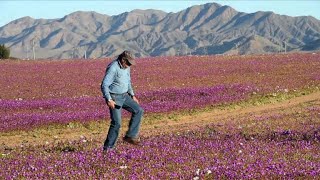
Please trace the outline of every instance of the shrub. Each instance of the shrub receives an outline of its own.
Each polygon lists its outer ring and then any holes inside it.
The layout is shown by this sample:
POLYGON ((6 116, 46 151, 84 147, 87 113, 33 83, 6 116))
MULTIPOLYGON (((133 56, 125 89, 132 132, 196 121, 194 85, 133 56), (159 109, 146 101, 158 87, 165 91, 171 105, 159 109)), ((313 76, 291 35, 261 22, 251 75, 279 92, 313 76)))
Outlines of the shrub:
POLYGON ((10 55, 10 49, 6 47, 4 46, 6 45, 0 45, 0 59, 9 59, 10 55))

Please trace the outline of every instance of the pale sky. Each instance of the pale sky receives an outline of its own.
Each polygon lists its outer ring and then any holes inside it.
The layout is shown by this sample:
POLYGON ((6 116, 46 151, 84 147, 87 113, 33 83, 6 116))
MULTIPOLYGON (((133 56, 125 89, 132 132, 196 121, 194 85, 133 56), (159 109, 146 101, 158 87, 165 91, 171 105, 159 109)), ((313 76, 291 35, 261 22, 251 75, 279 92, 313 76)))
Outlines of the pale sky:
POLYGON ((130 0, 93 0, 89 1, 81 0, 52 0, 47 1, 35 0, 31 1, 23 0, 0 0, 0 27, 14 20, 22 17, 29 16, 35 19, 41 19, 39 18, 50 19, 61 18, 64 16, 76 11, 93 11, 111 16, 116 15, 136 9, 153 9, 162 10, 166 12, 177 12, 194 5, 198 5, 213 2, 223 5, 228 5, 240 12, 250 13, 260 11, 272 11, 278 14, 293 16, 312 16, 320 20, 320 0, 240 0, 195 0, 191 1, 185 0, 166 0, 162 1, 156 0, 144 0, 140 1, 130 0))

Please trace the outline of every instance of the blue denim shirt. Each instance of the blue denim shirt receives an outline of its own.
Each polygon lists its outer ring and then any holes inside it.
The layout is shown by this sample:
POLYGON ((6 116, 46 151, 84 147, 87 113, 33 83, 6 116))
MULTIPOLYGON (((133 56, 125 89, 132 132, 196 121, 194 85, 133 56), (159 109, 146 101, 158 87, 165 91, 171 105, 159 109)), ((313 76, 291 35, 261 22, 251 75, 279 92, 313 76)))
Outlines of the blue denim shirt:
POLYGON ((110 93, 118 94, 129 93, 132 97, 134 94, 131 83, 130 71, 130 67, 124 69, 118 60, 115 60, 109 64, 106 70, 106 72, 103 80, 101 85, 101 89, 103 94, 103 96, 106 100, 110 100, 112 99, 110 93))

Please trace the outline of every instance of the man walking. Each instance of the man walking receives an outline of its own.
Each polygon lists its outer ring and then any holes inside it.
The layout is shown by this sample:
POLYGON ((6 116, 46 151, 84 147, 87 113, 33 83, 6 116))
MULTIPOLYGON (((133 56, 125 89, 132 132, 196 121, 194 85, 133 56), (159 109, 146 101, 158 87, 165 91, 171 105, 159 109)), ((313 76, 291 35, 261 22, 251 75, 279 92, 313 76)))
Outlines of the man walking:
POLYGON ((139 104, 139 102, 134 93, 131 82, 130 70, 130 66, 136 64, 136 63, 130 51, 125 51, 119 55, 117 59, 113 61, 108 65, 104 78, 102 82, 101 87, 102 92, 110 111, 111 122, 106 140, 105 140, 103 148, 104 150, 108 150, 114 148, 118 138, 119 132, 121 125, 121 112, 122 108, 130 112, 131 114, 131 118, 129 123, 129 127, 123 140, 131 144, 138 145, 139 143, 138 135, 141 121, 144 111, 139 104))

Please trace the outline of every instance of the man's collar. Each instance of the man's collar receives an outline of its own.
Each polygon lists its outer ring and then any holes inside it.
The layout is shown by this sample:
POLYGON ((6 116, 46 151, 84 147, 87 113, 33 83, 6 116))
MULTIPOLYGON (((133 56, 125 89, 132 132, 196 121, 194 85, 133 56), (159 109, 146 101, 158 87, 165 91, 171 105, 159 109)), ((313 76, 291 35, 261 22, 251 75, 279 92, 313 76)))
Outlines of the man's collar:
POLYGON ((125 69, 124 68, 121 63, 119 59, 117 59, 117 61, 121 69, 125 69))

